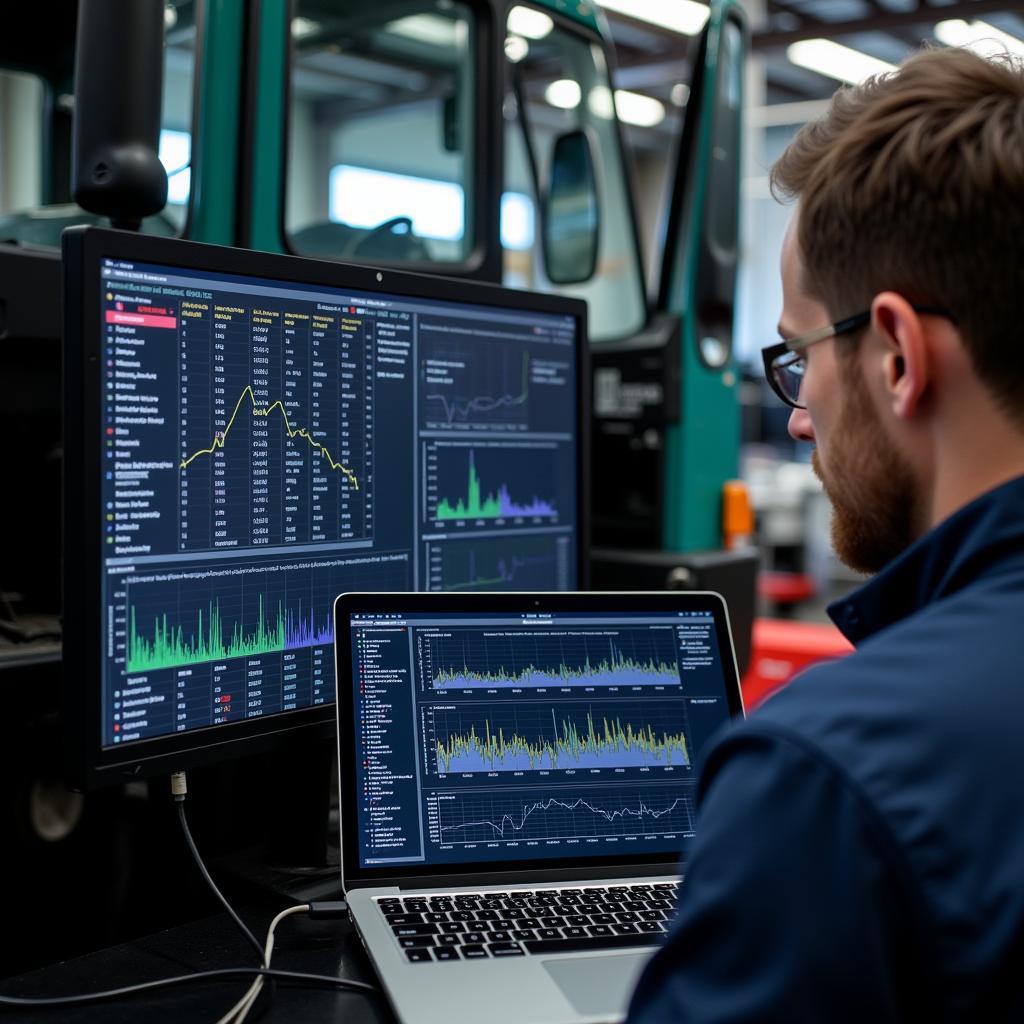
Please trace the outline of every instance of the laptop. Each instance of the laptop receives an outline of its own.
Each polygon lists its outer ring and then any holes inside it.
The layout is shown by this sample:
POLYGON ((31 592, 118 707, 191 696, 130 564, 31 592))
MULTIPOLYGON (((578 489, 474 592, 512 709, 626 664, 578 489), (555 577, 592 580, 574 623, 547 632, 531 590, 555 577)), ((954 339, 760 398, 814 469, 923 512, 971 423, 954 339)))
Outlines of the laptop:
POLYGON ((338 597, 334 612, 338 698, 342 881, 350 915, 399 1019, 407 1024, 560 1024, 622 1020, 639 971, 664 938, 673 916, 686 841, 693 836, 695 767, 702 745, 742 707, 727 613, 721 596, 711 593, 561 593, 350 593, 338 597))

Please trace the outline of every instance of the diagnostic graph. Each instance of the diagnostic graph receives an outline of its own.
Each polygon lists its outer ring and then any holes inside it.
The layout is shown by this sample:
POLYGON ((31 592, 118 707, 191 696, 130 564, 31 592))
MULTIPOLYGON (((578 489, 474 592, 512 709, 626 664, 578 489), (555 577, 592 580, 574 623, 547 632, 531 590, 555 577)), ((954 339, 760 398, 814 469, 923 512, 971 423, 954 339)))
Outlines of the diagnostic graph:
POLYGON ((438 442, 426 446, 426 516, 438 525, 453 524, 467 521, 499 523, 511 522, 558 523, 560 506, 569 507, 572 495, 562 493, 567 481, 570 485, 574 475, 567 470, 560 481, 561 453, 555 443, 491 445, 474 446, 438 442))
POLYGON ((180 468, 185 470, 200 457, 214 455, 217 450, 224 448, 228 434, 247 400, 251 406, 250 412, 253 418, 267 418, 276 412, 280 414, 285 435, 290 440, 298 438, 306 442, 314 454, 326 460, 328 469, 342 473, 353 489, 359 490, 359 480, 354 471, 340 462, 336 461, 325 445, 314 439, 308 430, 291 424, 283 402, 277 401, 268 406, 259 406, 251 387, 247 386, 240 397, 223 429, 217 431, 210 446, 196 451, 181 461, 180 468))
POLYGON ((429 709, 427 719, 431 730, 436 773, 513 772, 564 769, 603 769, 690 765, 685 704, 677 699, 671 702, 617 702, 545 704, 541 702, 484 705, 436 706, 429 709))
POLYGON ((549 534, 541 536, 524 534, 510 537, 490 537, 482 539, 445 539, 426 542, 424 547, 426 576, 426 589, 434 591, 470 592, 490 591, 565 590, 573 573, 575 556, 570 535, 549 534))
POLYGON ((468 369, 469 359, 460 352, 424 359, 422 370, 424 397, 427 407, 426 419, 428 426, 450 427, 467 424, 508 429, 527 425, 528 421, 528 402, 530 394, 530 374, 529 353, 522 353, 520 379, 514 380, 515 374, 502 374, 495 394, 459 394, 468 390, 460 381, 469 376, 468 369))
POLYGON ((230 624, 230 636, 226 631, 218 600, 207 605, 206 612, 199 608, 194 623, 172 627, 166 614, 154 619, 148 636, 138 626, 136 606, 131 607, 125 670, 135 673, 219 660, 258 655, 334 643, 333 630, 329 615, 318 617, 311 608, 306 616, 300 607, 296 610, 286 609, 283 601, 278 601, 276 611, 264 607, 263 594, 258 596, 257 618, 248 630, 238 619, 230 624))
POLYGON ((373 485, 374 385, 371 371, 376 325, 367 318, 318 311, 310 304, 297 304, 295 309, 209 303, 182 323, 180 347, 178 551, 335 543, 373 538, 373 485))
POLYGON ((666 786, 616 786, 518 790, 511 788, 472 792, 443 791, 434 793, 430 801, 436 808, 436 821, 430 829, 431 839, 439 844, 470 844, 500 841, 542 841, 630 836, 688 836, 693 832, 693 803, 690 787, 686 784, 666 786))
POLYGON ((406 556, 366 555, 320 562, 270 563, 223 569, 204 567, 151 576, 139 575, 129 578, 126 590, 125 672, 133 674, 237 658, 252 657, 333 643, 332 608, 336 595, 346 590, 405 589, 409 586, 409 564, 406 556))
POLYGON ((435 516, 438 520, 491 519, 531 516, 540 517, 553 517, 557 515, 554 504, 535 495, 531 499, 516 501, 510 496, 508 486, 505 482, 499 483, 495 491, 482 496, 480 480, 475 463, 475 453, 471 448, 468 455, 468 477, 464 495, 451 502, 448 497, 441 497, 436 506, 435 516))
POLYGON ((421 647, 425 686, 437 690, 490 690, 534 688, 639 687, 679 687, 680 681, 674 636, 670 630, 618 629, 603 631, 519 632, 513 637, 481 629, 460 630, 444 637, 421 632, 417 642, 421 647))
POLYGON ((572 403, 571 345, 567 337, 541 341, 523 334, 507 332, 508 340, 501 340, 499 331, 480 329, 474 343, 459 342, 451 337, 452 327, 425 320, 420 325, 421 358, 419 372, 419 397, 423 430, 513 433, 564 429, 562 410, 572 403))

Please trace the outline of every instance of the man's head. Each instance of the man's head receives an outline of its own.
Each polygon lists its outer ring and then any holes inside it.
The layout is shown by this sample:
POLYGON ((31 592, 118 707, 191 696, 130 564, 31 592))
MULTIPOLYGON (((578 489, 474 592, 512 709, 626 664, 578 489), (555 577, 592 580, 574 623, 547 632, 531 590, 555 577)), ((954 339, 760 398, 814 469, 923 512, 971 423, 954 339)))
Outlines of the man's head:
POLYGON ((783 248, 784 309, 779 328, 784 337, 800 335, 864 311, 872 315, 864 327, 807 348, 801 409, 791 416, 790 433, 816 443, 815 463, 834 506, 834 539, 839 556, 859 570, 876 571, 933 524, 970 498, 1024 469, 1024 337, 1019 310, 1024 249, 1024 68, 1009 61, 987 61, 963 50, 918 53, 897 72, 837 93, 826 116, 802 129, 772 170, 775 193, 800 199, 783 248), (978 446, 1012 440, 1002 454, 978 446), (944 309, 949 316, 919 310, 944 309))

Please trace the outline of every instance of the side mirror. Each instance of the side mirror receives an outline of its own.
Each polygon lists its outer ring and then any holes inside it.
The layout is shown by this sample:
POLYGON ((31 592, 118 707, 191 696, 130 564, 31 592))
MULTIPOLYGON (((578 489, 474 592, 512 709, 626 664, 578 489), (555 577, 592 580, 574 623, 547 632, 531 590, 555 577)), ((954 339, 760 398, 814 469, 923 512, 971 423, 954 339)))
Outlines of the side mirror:
POLYGON ((555 284, 577 284, 590 280, 596 269, 599 233, 599 212, 594 163, 589 137, 584 131, 576 130, 558 136, 554 143, 551 164, 550 183, 546 199, 542 224, 544 257, 548 279, 555 284))
POLYGON ((73 124, 72 193, 76 202, 87 211, 110 217, 114 227, 137 230, 141 219, 165 208, 168 180, 158 155, 161 115, 164 26, 163 0, 83 0, 79 3, 75 69, 75 108, 73 124))
POLYGON ((456 153, 461 151, 459 98, 457 92, 442 98, 442 144, 445 152, 456 153))

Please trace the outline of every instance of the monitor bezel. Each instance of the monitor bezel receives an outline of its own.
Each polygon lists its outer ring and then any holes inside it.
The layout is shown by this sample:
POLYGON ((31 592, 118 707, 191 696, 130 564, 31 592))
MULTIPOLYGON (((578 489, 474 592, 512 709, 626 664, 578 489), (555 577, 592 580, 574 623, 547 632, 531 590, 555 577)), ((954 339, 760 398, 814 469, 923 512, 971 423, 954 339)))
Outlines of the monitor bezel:
MULTIPOLYGON (((715 608, 716 637, 722 657, 725 692, 731 720, 742 717, 744 711, 727 607, 721 595, 710 591, 610 592, 581 592, 448 594, 444 593, 351 593, 338 596, 334 612, 336 680, 349 679, 352 654, 350 615, 429 612, 440 615, 464 612, 645 612, 668 613, 715 608)), ((342 751, 355 751, 356 740, 352 693, 346 685, 344 712, 340 699, 335 705, 338 722, 339 786, 342 880, 344 890, 372 886, 398 886, 411 882, 421 886, 444 885, 493 885, 588 878, 679 872, 678 860, 661 853, 586 857, 577 867, 566 866, 567 857, 502 862, 499 868, 478 868, 464 862, 445 865, 408 865, 371 868, 360 866, 358 842, 344 842, 358 833, 356 758, 342 756, 342 751)))
POLYGON ((92 789, 333 736, 336 716, 330 704, 140 741, 128 747, 102 747, 102 610, 98 596, 103 563, 96 523, 89 510, 101 511, 101 260, 107 258, 337 288, 573 316, 577 320, 578 460, 577 487, 577 580, 581 589, 588 585, 590 376, 586 302, 558 295, 509 290, 498 285, 235 248, 92 227, 66 229, 62 241, 64 457, 63 462, 63 568, 64 630, 62 704, 66 780, 75 788, 92 789))

